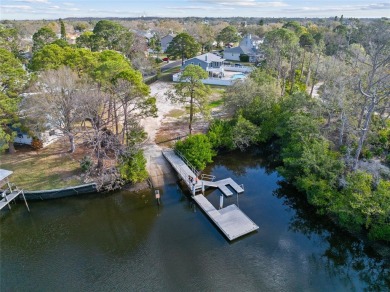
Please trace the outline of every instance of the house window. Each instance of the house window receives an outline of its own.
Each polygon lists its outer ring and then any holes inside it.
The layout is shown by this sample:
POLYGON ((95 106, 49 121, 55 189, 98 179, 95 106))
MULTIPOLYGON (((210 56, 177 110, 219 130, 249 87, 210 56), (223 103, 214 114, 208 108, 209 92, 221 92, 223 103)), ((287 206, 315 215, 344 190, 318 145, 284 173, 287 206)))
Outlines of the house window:
POLYGON ((198 63, 198 66, 201 66, 201 63, 198 63))

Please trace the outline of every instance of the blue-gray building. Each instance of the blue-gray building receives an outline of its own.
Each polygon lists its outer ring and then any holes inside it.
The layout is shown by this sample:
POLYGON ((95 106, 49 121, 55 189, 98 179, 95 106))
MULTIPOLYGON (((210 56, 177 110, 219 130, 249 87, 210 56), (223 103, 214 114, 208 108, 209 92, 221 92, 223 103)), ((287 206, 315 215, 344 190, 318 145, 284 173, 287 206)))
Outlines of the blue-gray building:
POLYGON ((190 59, 185 60, 183 65, 182 68, 183 69, 187 66, 191 64, 200 66, 201 67, 207 72, 211 71, 215 71, 215 69, 219 69, 222 66, 225 59, 222 58, 212 53, 207 53, 192 58, 190 59))

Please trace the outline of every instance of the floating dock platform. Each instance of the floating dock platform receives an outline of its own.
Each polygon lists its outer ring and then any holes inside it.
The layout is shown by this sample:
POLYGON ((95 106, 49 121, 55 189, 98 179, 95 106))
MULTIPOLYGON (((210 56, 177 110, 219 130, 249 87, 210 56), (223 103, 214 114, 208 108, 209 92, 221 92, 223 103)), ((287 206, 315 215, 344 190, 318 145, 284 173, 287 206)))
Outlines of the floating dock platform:
POLYGON ((259 229, 259 227, 234 204, 228 206, 219 210, 218 210, 202 195, 196 195, 192 197, 198 205, 215 224, 224 234, 230 241, 259 229))

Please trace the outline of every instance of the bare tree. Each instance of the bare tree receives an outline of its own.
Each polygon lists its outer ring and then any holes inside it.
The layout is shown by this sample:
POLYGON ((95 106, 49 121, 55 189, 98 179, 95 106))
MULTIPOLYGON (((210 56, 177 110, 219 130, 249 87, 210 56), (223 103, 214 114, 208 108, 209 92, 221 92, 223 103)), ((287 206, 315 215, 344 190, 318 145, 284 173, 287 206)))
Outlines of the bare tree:
POLYGON ((372 117, 375 112, 384 112, 388 110, 390 106, 390 75, 389 71, 390 59, 390 23, 380 20, 370 24, 362 29, 363 38, 362 43, 364 50, 363 54, 354 54, 357 64, 361 69, 361 73, 358 82, 358 90, 363 97, 363 101, 359 118, 359 139, 354 161, 353 169, 356 170, 361 152, 368 133, 372 117))
POLYGON ((27 98, 23 106, 27 117, 36 124, 40 124, 40 128, 51 127, 49 128, 59 129, 62 133, 68 137, 70 145, 70 152, 74 152, 76 147, 74 137, 76 133, 75 124, 80 121, 80 117, 79 113, 80 109, 79 99, 77 97, 78 88, 82 82, 76 73, 67 67, 62 67, 57 70, 49 70, 42 73, 35 85, 35 89, 38 93, 27 98))

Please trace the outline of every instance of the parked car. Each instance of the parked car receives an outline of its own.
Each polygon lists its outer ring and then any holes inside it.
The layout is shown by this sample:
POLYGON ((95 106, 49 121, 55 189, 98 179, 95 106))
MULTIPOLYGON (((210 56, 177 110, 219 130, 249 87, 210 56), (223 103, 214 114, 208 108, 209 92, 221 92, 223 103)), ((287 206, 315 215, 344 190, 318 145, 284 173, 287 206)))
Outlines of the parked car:
POLYGON ((167 57, 166 57, 161 60, 168 62, 169 62, 169 58, 167 57))

